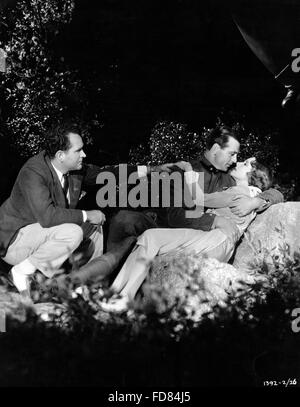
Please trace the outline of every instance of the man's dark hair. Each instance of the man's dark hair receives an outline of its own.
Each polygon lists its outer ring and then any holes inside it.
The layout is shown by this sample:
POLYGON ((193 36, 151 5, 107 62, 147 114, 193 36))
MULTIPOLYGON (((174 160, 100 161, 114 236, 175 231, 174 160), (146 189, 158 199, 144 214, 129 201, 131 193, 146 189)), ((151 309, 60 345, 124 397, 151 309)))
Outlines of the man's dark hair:
POLYGON ((272 173, 269 169, 262 164, 256 161, 255 161, 251 163, 253 170, 249 173, 248 174, 248 179, 249 185, 255 186, 264 191, 268 189, 272 186, 273 182, 273 178, 272 173))
POLYGON ((226 147, 229 140, 229 137, 232 137, 238 141, 239 141, 238 136, 234 130, 227 126, 219 126, 211 130, 206 141, 206 146, 207 150, 210 150, 215 143, 219 144, 221 148, 225 148, 226 147))
POLYGON ((45 137, 45 150, 47 154, 50 158, 54 157, 57 151, 61 150, 62 151, 67 151, 70 147, 70 141, 68 135, 70 133, 75 133, 81 135, 81 130, 79 125, 75 123, 69 122, 63 122, 58 124, 57 124, 52 127, 46 132, 45 137))

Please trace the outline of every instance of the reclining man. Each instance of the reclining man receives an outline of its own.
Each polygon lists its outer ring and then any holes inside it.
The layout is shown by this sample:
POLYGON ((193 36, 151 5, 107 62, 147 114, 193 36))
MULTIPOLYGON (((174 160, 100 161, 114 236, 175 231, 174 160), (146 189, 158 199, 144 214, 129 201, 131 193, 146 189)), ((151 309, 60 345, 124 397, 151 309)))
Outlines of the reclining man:
MULTIPOLYGON (((129 236, 139 236, 149 228, 144 221, 147 217, 152 216, 154 220, 154 227, 165 228, 189 228, 198 230, 209 231, 216 228, 220 228, 226 231, 227 236, 232 236, 233 240, 239 232, 235 222, 222 216, 217 216, 212 213, 206 212, 201 216, 193 218, 186 217, 186 208, 177 206, 162 208, 151 208, 147 211, 137 212, 126 210, 120 210, 112 220, 109 231, 108 244, 112 246, 129 236)), ((198 160, 191 162, 192 169, 196 171, 204 174, 204 181, 203 190, 205 194, 221 191, 225 189, 236 185, 236 180, 229 174, 229 169, 236 164, 240 146, 237 136, 229 127, 216 127, 211 133, 207 141, 207 147, 203 157, 198 160)), ((269 189, 255 197, 243 196, 236 196, 231 205, 232 212, 239 216, 244 216, 249 214, 253 211, 259 212, 265 210, 271 205, 282 201, 282 197, 281 193, 274 189, 269 189)), ((174 196, 177 192, 173 190, 171 193, 174 196)), ((178 166, 174 168, 178 172, 178 166)))
MULTIPOLYGON (((80 129, 77 125, 70 123, 61 123, 54 127, 47 133, 46 142, 46 149, 28 160, 21 169, 15 182, 10 197, 0 206, 0 256, 7 263, 13 266, 11 270, 11 278, 17 289, 25 296, 29 297, 29 277, 38 269, 48 277, 54 276, 62 265, 78 247, 81 243, 85 242, 85 248, 90 252, 89 261, 95 258, 103 257, 103 239, 102 226, 105 221, 105 214, 99 210, 81 210, 76 208, 84 187, 96 184, 98 174, 104 171, 110 171, 118 178, 118 166, 100 168, 96 165, 84 164, 83 160, 86 156, 83 149, 84 145, 80 133, 80 129)), ((109 254, 110 268, 114 266, 135 241, 135 237, 131 236, 109 254)), ((127 173, 146 170, 142 167, 135 167, 127 167, 127 173)), ((168 165, 161 168, 167 172, 168 165)))

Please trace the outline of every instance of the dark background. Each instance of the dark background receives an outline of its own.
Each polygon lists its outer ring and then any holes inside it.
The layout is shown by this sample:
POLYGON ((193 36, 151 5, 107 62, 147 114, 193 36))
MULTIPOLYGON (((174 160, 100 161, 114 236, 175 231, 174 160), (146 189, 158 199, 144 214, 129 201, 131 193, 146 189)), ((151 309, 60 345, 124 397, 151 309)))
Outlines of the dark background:
POLYGON ((98 145, 109 154, 101 158, 106 162, 126 160, 129 148, 147 139, 155 123, 162 118, 187 123, 192 130, 199 131, 202 125, 213 126, 217 115, 222 108, 243 114, 253 126, 265 126, 279 129, 281 137, 276 140, 280 144, 282 165, 295 173, 299 154, 295 145, 299 146, 299 119, 293 114, 283 112, 280 105, 285 90, 266 69, 247 46, 231 17, 230 11, 223 2, 213 1, 200 2, 196 0, 133 0, 127 1, 113 0, 91 1, 77 0, 72 23, 58 37, 54 48, 58 56, 63 55, 67 64, 79 71, 88 90, 91 109, 99 113, 100 120, 104 125, 96 135, 98 145))
MULTIPOLYGON (((231 16, 228 2, 213 0, 204 1, 194 0, 105 0, 97 1, 77 0, 71 24, 64 26, 52 45, 54 54, 72 69, 76 69, 85 86, 85 96, 88 101, 87 109, 92 117, 96 112, 102 127, 94 131, 95 145, 87 150, 90 159, 105 164, 111 164, 127 160, 129 149, 147 140, 154 125, 160 120, 171 120, 188 124, 190 130, 199 132, 202 126, 213 126, 221 109, 243 115, 253 128, 279 129, 279 134, 275 141, 280 147, 281 171, 287 171, 293 176, 298 175, 300 114, 284 112, 280 106, 285 90, 255 56, 244 41, 231 16)), ((82 110, 79 99, 69 99, 71 110, 82 110)), ((279 36, 287 27, 280 26, 278 30, 279 36)), ((270 19, 273 11, 270 5, 270 19)))
MULTIPOLYGON (((54 54, 65 57, 65 63, 78 71, 84 82, 91 112, 97 112, 103 127, 95 133, 96 139, 95 147, 89 149, 90 162, 95 158, 104 164, 127 160, 130 147, 146 140, 157 120, 168 119, 186 123, 196 132, 204 125, 213 126, 219 112, 223 108, 245 115, 249 123, 256 127, 278 128, 280 136, 276 139, 280 146, 281 171, 288 170, 292 176, 298 175, 299 157, 299 118, 294 113, 285 113, 279 105, 285 92, 247 47, 223 2, 194 0, 77 0, 72 23, 61 32, 53 45, 54 54)), ((6 342, 10 345, 4 349, 3 382, 10 384, 49 384, 97 385, 139 383, 177 385, 181 382, 199 385, 252 385, 255 377, 263 379, 297 377, 298 372, 296 335, 286 330, 285 323, 289 317, 281 311, 294 302, 293 289, 282 287, 278 294, 270 297, 265 307, 258 306, 253 324, 247 323, 248 319, 221 319, 220 329, 206 323, 182 343, 165 342, 160 330, 152 323, 143 343, 138 335, 138 343, 124 338, 124 325, 119 329, 113 324, 100 335, 90 335, 91 323, 85 308, 74 319, 75 337, 64 336, 52 329, 48 332, 38 326, 34 331, 30 323, 23 329, 10 329, 6 342)), ((8 194, 15 178, 7 175, 19 157, 7 154, 0 162, 1 178, 9 178, 4 188, 8 194)), ((75 110, 80 108, 75 100, 70 100, 75 110)), ((1 151, 9 151, 2 144, 1 151)))

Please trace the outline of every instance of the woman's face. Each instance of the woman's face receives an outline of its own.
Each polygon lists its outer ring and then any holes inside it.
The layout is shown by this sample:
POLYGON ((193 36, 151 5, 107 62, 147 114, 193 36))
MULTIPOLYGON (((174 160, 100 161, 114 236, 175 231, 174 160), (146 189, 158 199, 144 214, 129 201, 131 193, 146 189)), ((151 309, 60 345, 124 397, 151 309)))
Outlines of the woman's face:
POLYGON ((235 178, 237 180, 248 180, 248 173, 250 173, 253 169, 252 164, 250 164, 256 160, 255 157, 252 157, 242 162, 237 162, 236 167, 233 168, 230 172, 231 176, 235 178))

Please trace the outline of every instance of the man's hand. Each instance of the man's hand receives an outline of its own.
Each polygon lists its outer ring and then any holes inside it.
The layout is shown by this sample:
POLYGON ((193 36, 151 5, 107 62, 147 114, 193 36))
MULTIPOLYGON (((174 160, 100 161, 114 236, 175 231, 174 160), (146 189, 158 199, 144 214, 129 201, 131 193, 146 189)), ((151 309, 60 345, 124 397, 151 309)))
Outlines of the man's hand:
POLYGON ((186 172, 191 171, 193 171, 192 164, 191 166, 190 162, 182 161, 180 161, 173 164, 178 167, 184 171, 186 172))
POLYGON ((213 224, 212 229, 216 229, 216 228, 220 229, 235 243, 237 242, 240 236, 240 234, 239 230, 234 222, 230 219, 225 218, 220 216, 216 216, 213 224))
POLYGON ((167 172, 171 172, 173 168, 172 167, 176 166, 185 171, 192 171, 192 167, 190 163, 188 162, 182 161, 178 161, 180 162, 172 163, 168 163, 156 166, 151 166, 148 172, 155 172, 153 171, 159 172, 163 172, 161 171, 167 172))
POLYGON ((172 167, 176 164, 172 163, 168 163, 164 164, 155 166, 148 166, 147 169, 147 173, 150 174, 152 172, 169 172, 169 174, 172 170, 172 167))
POLYGON ((258 197, 251 197, 244 195, 240 194, 242 195, 236 195, 232 200, 232 204, 229 206, 232 212, 236 215, 241 217, 247 215, 254 210, 258 209, 260 207, 264 204, 264 200, 258 197))
POLYGON ((98 225, 103 225, 106 219, 105 214, 99 210, 92 210, 90 211, 86 211, 87 217, 87 221, 88 221, 93 224, 98 225))

